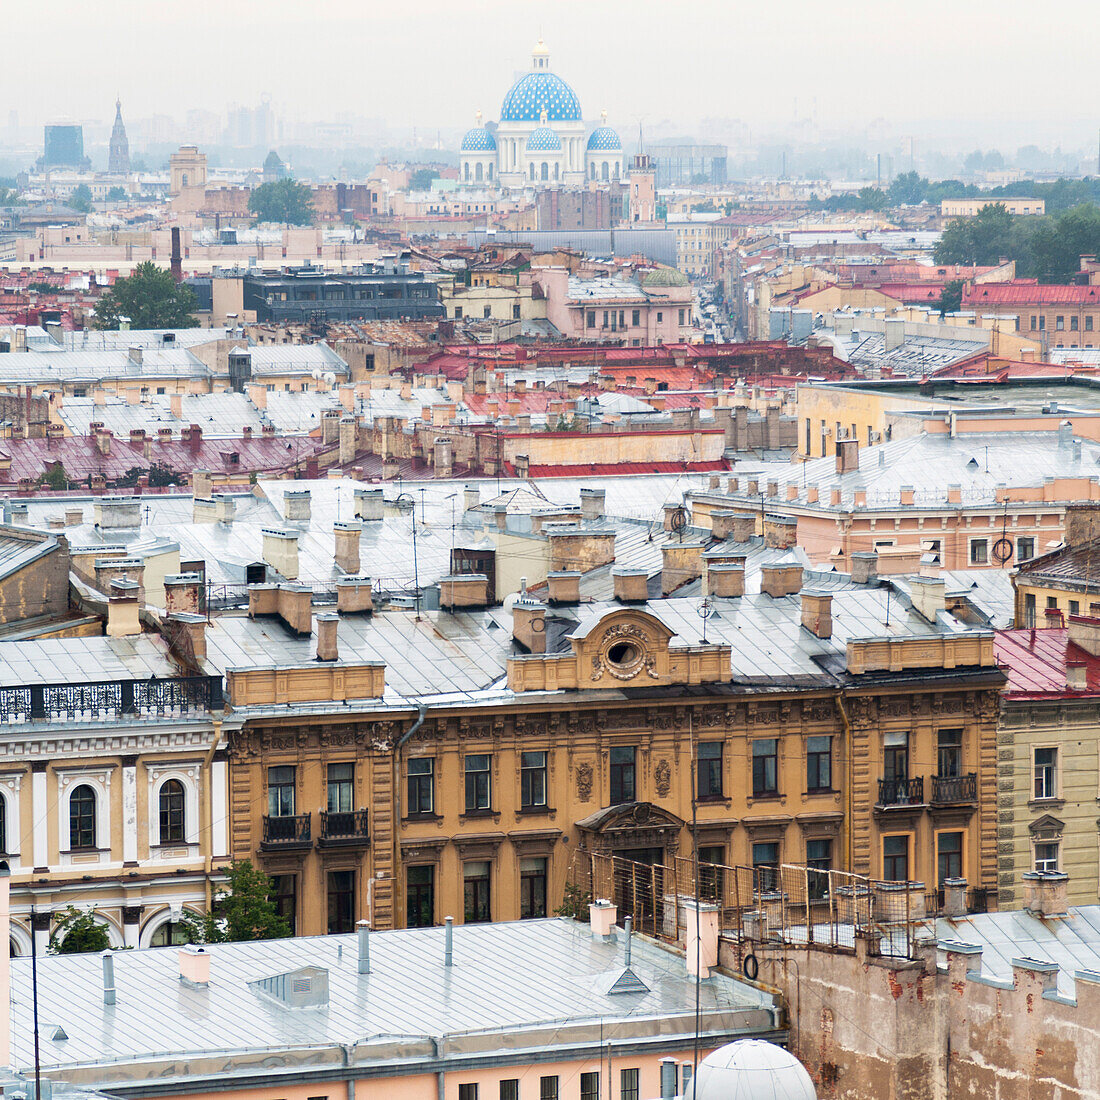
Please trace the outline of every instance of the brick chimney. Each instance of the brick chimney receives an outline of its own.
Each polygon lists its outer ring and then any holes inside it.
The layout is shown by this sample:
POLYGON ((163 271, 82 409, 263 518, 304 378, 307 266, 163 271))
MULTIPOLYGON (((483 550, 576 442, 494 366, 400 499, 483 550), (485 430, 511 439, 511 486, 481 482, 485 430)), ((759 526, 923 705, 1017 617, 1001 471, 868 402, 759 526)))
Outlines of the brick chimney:
POLYGON ((859 444, 857 439, 845 439, 836 441, 836 457, 835 471, 839 474, 858 472, 859 468, 859 444))
POLYGON ((1032 915, 1043 919, 1065 916, 1067 912, 1068 875, 1063 872, 1051 871, 1030 871, 1022 875, 1025 894, 1024 909, 1032 915))
POLYGON ((202 579, 201 574, 193 572, 165 576, 163 583, 165 592, 166 610, 167 614, 180 613, 196 614, 200 611, 202 579))
POLYGON ((648 599, 648 575, 645 569, 631 569, 619 567, 614 567, 611 571, 614 599, 622 603, 645 603, 648 599))
POLYGON ((801 589, 803 571, 802 566, 796 563, 768 563, 761 566, 761 592, 773 598, 778 598, 798 593, 801 589))
POLYGON ((707 569, 707 593, 711 596, 722 598, 736 598, 744 595, 744 565, 729 563, 710 563, 707 569))
POLYGON ((106 634, 111 637, 124 637, 140 635, 142 631, 139 616, 139 585, 135 582, 122 577, 111 582, 108 600, 108 611, 106 629, 106 634))
POLYGON ((544 654, 546 650, 545 619, 546 609, 544 604, 527 596, 525 592, 513 605, 513 639, 532 654, 544 654))
POLYGON ((315 618, 316 623, 317 643, 316 660, 324 662, 333 662, 338 660, 338 636, 339 614, 330 612, 317 614, 315 618))
POLYGON ((579 582, 581 573, 567 570, 547 573, 548 599, 551 605, 574 605, 580 602, 579 582))
POLYGON ((346 574, 358 574, 361 567, 360 552, 360 543, 363 523, 356 521, 339 521, 334 524, 335 553, 334 558, 336 566, 346 574))
POLYGON ((336 581, 337 595, 337 609, 340 614, 357 613, 371 613, 373 610, 371 578, 366 576, 346 576, 336 581))
POLYGON ((832 634, 832 625, 831 610, 832 594, 821 590, 803 589, 801 595, 801 625, 819 638, 828 639, 832 634))

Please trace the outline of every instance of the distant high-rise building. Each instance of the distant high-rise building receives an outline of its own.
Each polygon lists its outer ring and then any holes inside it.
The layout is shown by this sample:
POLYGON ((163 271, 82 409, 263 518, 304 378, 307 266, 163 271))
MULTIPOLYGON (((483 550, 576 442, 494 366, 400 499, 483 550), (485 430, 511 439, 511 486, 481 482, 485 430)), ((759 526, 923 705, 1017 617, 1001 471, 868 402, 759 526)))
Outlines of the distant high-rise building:
POLYGON ((130 173, 130 164, 128 140, 121 114, 121 105, 120 100, 116 100, 116 114, 109 145, 108 174, 124 176, 130 173))
POLYGON ((41 163, 43 167, 68 167, 79 168, 87 166, 84 154, 82 126, 76 124, 58 124, 44 126, 44 153, 41 163))

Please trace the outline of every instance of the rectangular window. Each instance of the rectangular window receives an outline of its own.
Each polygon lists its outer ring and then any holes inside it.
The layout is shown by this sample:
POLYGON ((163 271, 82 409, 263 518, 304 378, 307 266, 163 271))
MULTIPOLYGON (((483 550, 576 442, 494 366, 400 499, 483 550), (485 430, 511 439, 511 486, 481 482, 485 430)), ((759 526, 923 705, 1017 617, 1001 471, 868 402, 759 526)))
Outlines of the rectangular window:
POLYGON ((277 874, 270 876, 272 888, 270 897, 279 915, 288 923, 289 933, 292 937, 297 934, 296 919, 296 874, 277 874))
POLYGON ((1019 537, 1017 540, 1017 560, 1022 562, 1029 560, 1034 557, 1035 551, 1035 541, 1033 537, 1019 537))
POLYGON ((600 1074, 597 1072, 588 1072, 580 1074, 580 1100, 599 1100, 599 1094, 600 1074))
POLYGON ((559 1078, 557 1075, 540 1077, 540 1095, 539 1100, 559 1100, 559 1078))
POLYGON ((685 323, 685 310, 682 308, 678 310, 678 324, 682 327, 685 323))
POLYGON ((432 814, 434 809, 434 757, 408 759, 408 814, 432 814))
POLYGON ((884 734, 884 779, 901 782, 908 780, 909 776, 908 761, 908 733, 895 731, 884 734))
POLYGON ((659 324, 663 322, 663 311, 657 311, 656 318, 657 323, 659 324))
POLYGON ((1037 322, 1036 315, 1030 315, 1030 328, 1033 332, 1037 327, 1037 322))
POLYGON ((942 886, 946 878, 962 878, 962 858, 963 836, 962 832, 944 832, 937 835, 937 857, 938 885, 942 886))
POLYGON ((724 896, 724 868, 726 852, 724 846, 700 846, 698 853, 700 893, 704 900, 721 903, 724 896))
POLYGON ((542 751, 521 752, 521 809, 545 808, 547 804, 547 753, 542 751))
POLYGON ((521 308, 520 304, 514 304, 512 307, 512 318, 515 320, 521 320, 521 308))
POLYGON ((813 839, 806 842, 806 859, 808 871, 808 886, 811 900, 823 900, 828 894, 829 873, 833 864, 833 843, 831 839, 813 839))
POLYGON ((491 805, 491 791, 490 776, 491 756, 487 754, 475 754, 465 756, 465 813, 490 810, 491 805))
POLYGON ((408 866, 406 874, 406 927, 428 927, 434 924, 434 865, 408 866))
POLYGON ((1034 593, 1025 593, 1024 602, 1025 607, 1024 622, 1023 626, 1029 628, 1034 628, 1036 625, 1036 597, 1034 593))
POLYGON ((697 797, 701 799, 721 798, 723 794, 722 759, 722 742, 702 742, 698 747, 697 797))
POLYGON ((1085 331, 1092 332, 1094 329, 1094 319, 1092 315, 1090 315, 1085 317, 1085 323, 1084 327, 1085 331))
POLYGON ((337 763, 327 765, 327 808, 329 813, 350 813, 352 809, 354 772, 354 765, 350 763, 337 763))
POLYGON ((456 305, 454 308, 454 319, 463 319, 463 307, 456 305))
POLYGON ((595 327, 596 321, 596 311, 587 311, 586 318, 586 327, 591 328, 595 327))
POLYGON ((295 815, 295 768, 291 766, 275 766, 268 768, 268 814, 275 817, 290 816, 295 815))
POLYGON ((1047 799, 1057 798, 1057 748, 1035 748, 1034 753, 1034 796, 1036 800, 1047 799))
POLYGON ((806 749, 807 771, 807 792, 831 790, 831 736, 815 736, 807 738, 806 749))
POLYGON ((609 314, 607 310, 603 310, 602 313, 602 327, 607 328, 609 324, 609 314))
POLYGON ((1063 315, 1056 315, 1056 331, 1065 331, 1065 320, 1063 315))
POLYGON ((459 1100, 478 1100, 478 1084, 474 1082, 459 1083, 459 1100))
POLYGON ((640 325, 640 310, 634 309, 632 312, 632 325, 636 327, 640 325))
POLYGON ((639 1080, 640 1074, 638 1068, 623 1068, 620 1073, 620 1092, 621 1100, 639 1100, 639 1080))
POLYGON ((1069 602, 1069 614, 1074 616, 1080 614, 1080 605, 1078 600, 1071 600, 1069 602))
POLYGON ((546 898, 547 894, 547 858, 525 858, 520 860, 520 919, 542 918, 547 916, 546 898))
POLYGON ((505 1079, 500 1081, 499 1094, 499 1100, 519 1100, 519 1079, 505 1079))
POLYGON ((751 854, 753 867, 757 874, 757 883, 760 890, 774 890, 778 883, 778 870, 780 858, 778 842, 759 842, 752 844, 751 854))
POLYGON ((345 933, 353 931, 355 922, 354 909, 355 870, 340 870, 328 872, 328 933, 345 933))
POLYGON ((988 540, 985 538, 976 538, 970 540, 970 551, 969 560, 971 565, 983 565, 988 563, 988 540))
POLYGON ((490 863, 486 861, 476 861, 463 864, 464 888, 464 923, 482 923, 490 921, 490 863))
POLYGON ((938 758, 937 763, 937 775, 941 778, 956 778, 961 775, 962 763, 962 739, 963 731, 959 729, 941 729, 937 735, 938 758))
POLYGON ((777 751, 778 741, 774 739, 756 739, 752 744, 753 797, 759 797, 777 794, 777 751))
POLYGON ((1046 327, 1046 319, 1045 315, 1039 315, 1039 331, 1045 331, 1046 327))
POLYGON ((1075 332, 1079 330, 1079 319, 1075 316, 1070 317, 1070 331, 1075 332))
POLYGON ((610 805, 634 802, 636 798, 635 775, 635 761, 636 751, 634 747, 615 746, 610 749, 610 805))
POLYGON ((1034 870, 1039 871, 1059 871, 1059 841, 1045 841, 1035 843, 1035 861, 1034 870))
POLYGON ((908 862, 909 839, 907 835, 900 836, 888 836, 883 838, 883 878, 888 881, 909 881, 908 862))

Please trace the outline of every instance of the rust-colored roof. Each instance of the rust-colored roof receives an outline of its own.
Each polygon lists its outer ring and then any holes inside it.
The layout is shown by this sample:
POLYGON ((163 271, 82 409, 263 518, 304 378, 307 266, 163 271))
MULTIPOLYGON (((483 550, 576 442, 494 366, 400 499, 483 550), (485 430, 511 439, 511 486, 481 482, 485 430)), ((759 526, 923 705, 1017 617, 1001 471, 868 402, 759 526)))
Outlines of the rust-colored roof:
POLYGON ((1070 641, 1068 627, 1018 629, 997 631, 994 642, 997 661, 1009 676, 1003 691, 1005 697, 1019 701, 1090 696, 1100 694, 1100 659, 1070 641), (1086 671, 1086 688, 1077 690, 1066 687, 1067 664, 1082 664, 1086 671))
POLYGON ((962 302, 963 308, 980 308, 990 305, 1029 305, 1042 306, 1049 305, 1100 306, 1100 286, 1041 285, 1016 282, 1001 284, 982 284, 971 286, 964 291, 962 302))

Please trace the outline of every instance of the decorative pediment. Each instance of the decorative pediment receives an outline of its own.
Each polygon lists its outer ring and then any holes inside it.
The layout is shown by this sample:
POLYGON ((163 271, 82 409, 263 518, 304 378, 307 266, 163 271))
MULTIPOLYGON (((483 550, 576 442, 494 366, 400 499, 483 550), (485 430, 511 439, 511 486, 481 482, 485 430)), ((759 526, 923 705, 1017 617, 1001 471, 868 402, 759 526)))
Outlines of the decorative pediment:
POLYGON ((619 831, 674 829, 679 831, 685 824, 684 820, 664 808, 648 802, 633 802, 606 807, 577 822, 577 828, 599 835, 605 835, 619 831))
POLYGON ((561 654, 542 654, 513 658, 508 661, 508 685, 515 691, 575 689, 598 689, 717 682, 730 679, 731 655, 730 646, 709 644, 688 646, 673 646, 674 631, 656 615, 640 608, 624 607, 611 609, 582 621, 569 637, 572 652, 561 654))
POLYGON ((1065 827, 1064 822, 1048 814, 1037 819, 1029 824, 1029 831, 1032 836, 1037 837, 1052 838, 1062 835, 1065 827))

